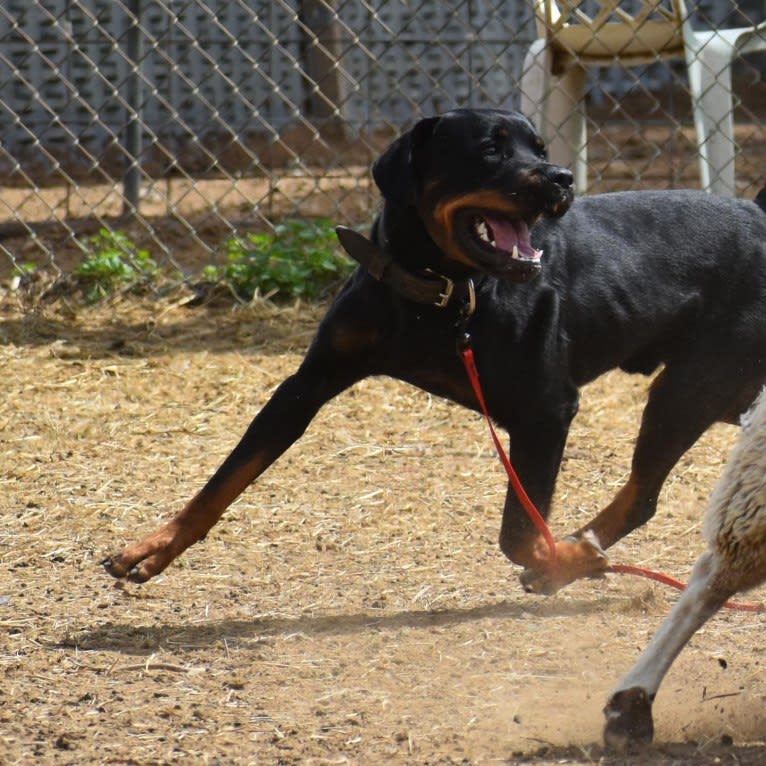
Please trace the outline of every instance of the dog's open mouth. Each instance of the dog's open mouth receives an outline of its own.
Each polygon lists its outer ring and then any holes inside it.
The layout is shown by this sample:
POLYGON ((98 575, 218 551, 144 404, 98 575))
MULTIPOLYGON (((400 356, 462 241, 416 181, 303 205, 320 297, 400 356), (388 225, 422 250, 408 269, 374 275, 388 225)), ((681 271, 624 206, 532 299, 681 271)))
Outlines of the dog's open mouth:
POLYGON ((525 281, 540 272, 542 252, 531 245, 529 226, 524 220, 514 220, 499 213, 473 210, 460 212, 456 220, 458 237, 467 254, 481 269, 498 276, 517 281, 525 281))
POLYGON ((472 222, 473 234, 481 245, 491 252, 508 254, 514 260, 524 260, 539 261, 543 253, 533 248, 529 240, 529 229, 526 223, 519 221, 514 222, 494 217, 475 215, 472 222))

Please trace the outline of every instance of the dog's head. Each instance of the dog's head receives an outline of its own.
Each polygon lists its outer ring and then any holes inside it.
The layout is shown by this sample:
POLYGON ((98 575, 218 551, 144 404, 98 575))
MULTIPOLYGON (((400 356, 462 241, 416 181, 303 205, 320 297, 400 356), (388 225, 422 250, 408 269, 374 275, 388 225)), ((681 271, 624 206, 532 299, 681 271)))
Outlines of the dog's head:
POLYGON ((570 171, 547 162, 544 143, 528 119, 517 112, 459 109, 437 117, 424 119, 395 141, 373 165, 373 177, 387 202, 415 207, 429 234, 447 257, 463 266, 517 281, 524 281, 539 273, 542 254, 530 244, 530 227, 542 216, 562 216, 570 206, 573 196, 573 177, 570 171))

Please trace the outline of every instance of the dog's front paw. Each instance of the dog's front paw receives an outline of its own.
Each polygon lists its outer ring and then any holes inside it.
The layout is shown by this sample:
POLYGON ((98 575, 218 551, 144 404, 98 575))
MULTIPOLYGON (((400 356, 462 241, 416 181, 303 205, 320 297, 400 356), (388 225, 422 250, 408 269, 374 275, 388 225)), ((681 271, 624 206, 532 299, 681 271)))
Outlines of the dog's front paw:
POLYGON ((159 574, 194 540, 187 540, 179 526, 171 522, 153 534, 134 544, 128 546, 118 553, 104 558, 101 563, 109 574, 118 579, 124 579, 137 583, 143 583, 159 574))
POLYGON ((605 746, 609 749, 623 752, 646 746, 651 743, 653 736, 652 701, 644 689, 636 687, 616 692, 612 695, 604 709, 606 720, 604 731, 604 738, 605 746))
POLYGON ((525 592, 541 595, 553 595, 557 589, 549 577, 548 573, 532 569, 524 569, 519 577, 520 582, 525 592))
POLYGON ((520 582, 525 592, 541 595, 553 595, 562 587, 569 583, 560 583, 556 577, 551 572, 533 569, 524 569, 520 575, 520 582))
POLYGON ((609 566, 608 558, 592 534, 586 533, 579 537, 570 537, 556 542, 557 559, 555 567, 546 569, 530 568, 524 570, 520 577, 521 584, 527 592, 550 596, 576 579, 603 577, 609 566))
POLYGON ((147 581, 161 572, 168 564, 160 563, 151 560, 157 556, 142 557, 131 553, 127 547, 124 551, 106 557, 100 562, 107 573, 118 579, 122 579, 139 584, 147 581))

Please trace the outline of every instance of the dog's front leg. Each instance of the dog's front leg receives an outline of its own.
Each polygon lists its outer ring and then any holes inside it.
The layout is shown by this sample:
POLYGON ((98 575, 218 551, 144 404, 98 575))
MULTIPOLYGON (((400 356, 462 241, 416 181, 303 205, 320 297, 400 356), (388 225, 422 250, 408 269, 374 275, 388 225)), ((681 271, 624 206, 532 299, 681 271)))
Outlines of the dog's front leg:
MULTIPOLYGON (((608 562, 603 553, 587 539, 565 539, 556 541, 556 565, 551 567, 551 555, 546 539, 533 523, 516 495, 513 486, 509 485, 504 510, 500 538, 500 548, 512 562, 526 568, 521 577, 522 585, 530 592, 550 594, 572 581, 581 577, 598 575, 604 571, 608 562)), ((543 517, 548 517, 570 423, 576 409, 576 401, 571 408, 562 407, 561 414, 511 428, 511 458, 527 493, 543 517)))
POLYGON ((204 537, 234 500, 293 443, 301 436, 321 406, 364 375, 345 359, 329 358, 329 354, 313 353, 308 356, 296 373, 284 381, 253 421, 239 443, 204 487, 174 518, 153 533, 103 561, 106 570, 116 578, 125 578, 134 582, 145 582, 162 571, 187 548, 204 537))

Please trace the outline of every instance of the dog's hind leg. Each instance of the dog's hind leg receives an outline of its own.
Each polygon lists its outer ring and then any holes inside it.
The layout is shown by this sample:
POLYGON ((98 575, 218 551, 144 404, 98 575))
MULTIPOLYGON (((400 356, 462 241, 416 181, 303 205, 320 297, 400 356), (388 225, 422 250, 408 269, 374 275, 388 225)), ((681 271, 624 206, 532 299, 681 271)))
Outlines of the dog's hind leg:
POLYGON ((702 364, 682 363, 670 364, 656 377, 651 386, 634 452, 629 478, 610 504, 574 535, 578 538, 590 534, 601 548, 606 549, 634 529, 644 524, 654 515, 659 495, 666 478, 681 457, 714 422, 738 422, 738 418, 752 403, 765 376, 762 370, 746 369, 742 360, 716 359, 714 365, 706 355, 702 364))
POLYGON ((715 421, 733 421, 735 415, 744 411, 754 399, 764 374, 758 367, 762 355, 753 356, 751 369, 744 369, 743 355, 733 360, 719 355, 714 366, 707 354, 701 353, 674 360, 656 377, 651 386, 634 452, 629 478, 608 506, 571 536, 558 542, 559 565, 554 573, 533 569, 522 574, 522 582, 528 591, 550 594, 577 578, 601 574, 608 564, 603 552, 629 532, 647 522, 654 514, 661 489, 669 473, 681 457, 715 421))
POLYGON ((533 566, 521 574, 521 582, 528 592, 551 594, 576 579, 603 574, 608 565, 605 549, 633 529, 647 521, 654 513, 659 492, 668 473, 680 457, 716 418, 698 411, 691 411, 683 417, 683 428, 678 421, 680 404, 677 399, 683 391, 666 369, 654 381, 642 419, 642 423, 633 457, 630 476, 611 503, 590 522, 572 535, 556 542, 558 563, 555 571, 545 571, 543 567, 533 566))

